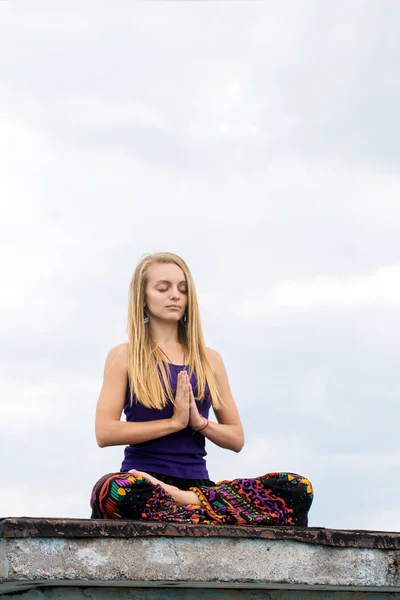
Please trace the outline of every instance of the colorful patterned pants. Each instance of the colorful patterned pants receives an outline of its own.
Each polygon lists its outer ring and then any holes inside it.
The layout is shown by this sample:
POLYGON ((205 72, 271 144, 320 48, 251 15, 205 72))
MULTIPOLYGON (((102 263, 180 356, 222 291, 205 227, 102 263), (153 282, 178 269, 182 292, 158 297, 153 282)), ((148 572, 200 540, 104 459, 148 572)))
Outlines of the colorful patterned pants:
MULTIPOLYGON (((276 526, 308 526, 308 514, 313 498, 313 489, 309 480, 297 474, 275 472, 266 474, 254 479, 237 479, 230 481, 221 481, 216 484, 206 481, 188 488, 199 497, 201 505, 190 504, 183 506, 178 506, 170 495, 159 485, 154 485, 145 477, 136 477, 129 473, 113 473, 103 476, 94 486, 91 497, 92 519, 124 519, 193 524, 209 524, 276 526)), ((163 478, 165 482, 172 482, 167 478, 163 478)))

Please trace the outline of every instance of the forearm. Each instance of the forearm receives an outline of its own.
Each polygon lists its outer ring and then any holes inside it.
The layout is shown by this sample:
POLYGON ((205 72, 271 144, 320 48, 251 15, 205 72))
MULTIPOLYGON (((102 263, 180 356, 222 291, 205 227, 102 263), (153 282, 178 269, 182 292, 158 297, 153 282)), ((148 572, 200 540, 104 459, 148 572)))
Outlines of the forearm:
POLYGON ((242 425, 220 424, 215 422, 209 421, 208 424, 201 432, 205 437, 220 447, 231 450, 235 452, 239 452, 242 450, 244 443, 244 437, 242 425))
POLYGON ((180 428, 173 418, 143 422, 130 422, 111 420, 101 424, 96 424, 96 437, 98 445, 101 447, 136 444, 145 442, 165 436, 180 430, 180 428))

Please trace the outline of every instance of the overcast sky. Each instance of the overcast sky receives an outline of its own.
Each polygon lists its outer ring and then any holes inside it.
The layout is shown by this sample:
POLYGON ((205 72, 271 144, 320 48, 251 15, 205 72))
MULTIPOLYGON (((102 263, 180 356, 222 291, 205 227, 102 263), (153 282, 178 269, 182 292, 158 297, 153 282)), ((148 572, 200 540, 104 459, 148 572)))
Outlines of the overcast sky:
POLYGON ((123 0, 11 0, 0 2, 0 233, 1 237, 0 444, 1 467, 0 516, 88 517, 91 486, 102 474, 119 469, 124 448, 98 449, 94 435, 94 415, 107 350, 124 339, 128 288, 134 267, 144 253, 164 250, 179 253, 190 266, 197 286, 207 344, 222 354, 245 428, 246 444, 240 455, 209 446, 209 468, 212 479, 252 476, 275 470, 299 472, 311 478, 316 492, 309 525, 336 528, 400 530, 399 353, 400 321, 400 3, 396 0, 341 0, 135 2, 123 0))

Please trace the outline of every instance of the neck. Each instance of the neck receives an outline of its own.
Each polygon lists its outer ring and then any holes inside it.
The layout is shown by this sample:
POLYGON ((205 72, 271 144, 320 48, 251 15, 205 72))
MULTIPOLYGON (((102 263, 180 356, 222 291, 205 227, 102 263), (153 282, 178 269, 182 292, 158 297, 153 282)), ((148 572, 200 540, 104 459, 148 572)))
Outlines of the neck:
POLYGON ((152 318, 149 324, 150 334, 152 339, 154 343, 161 347, 166 346, 172 347, 180 345, 178 333, 178 323, 167 323, 158 321, 152 318))

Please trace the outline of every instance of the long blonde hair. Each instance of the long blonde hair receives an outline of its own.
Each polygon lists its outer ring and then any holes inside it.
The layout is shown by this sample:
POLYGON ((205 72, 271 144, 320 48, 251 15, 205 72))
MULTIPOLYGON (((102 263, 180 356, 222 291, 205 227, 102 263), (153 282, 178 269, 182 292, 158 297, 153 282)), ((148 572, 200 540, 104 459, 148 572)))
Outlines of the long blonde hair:
POLYGON ((144 256, 138 264, 132 278, 129 291, 129 303, 127 324, 128 342, 128 376, 132 403, 134 394, 141 404, 149 408, 162 409, 170 400, 173 404, 174 399, 169 379, 169 371, 167 372, 161 351, 151 338, 148 325, 144 321, 145 296, 148 279, 148 268, 153 263, 175 264, 182 269, 186 280, 188 302, 186 312, 186 323, 178 322, 178 338, 184 349, 186 362, 189 368, 189 375, 194 373, 197 379, 197 393, 196 400, 203 399, 207 383, 209 389, 211 401, 214 408, 219 408, 221 401, 216 380, 206 353, 206 348, 202 331, 196 292, 192 276, 188 267, 182 258, 172 253, 161 252, 144 256))

